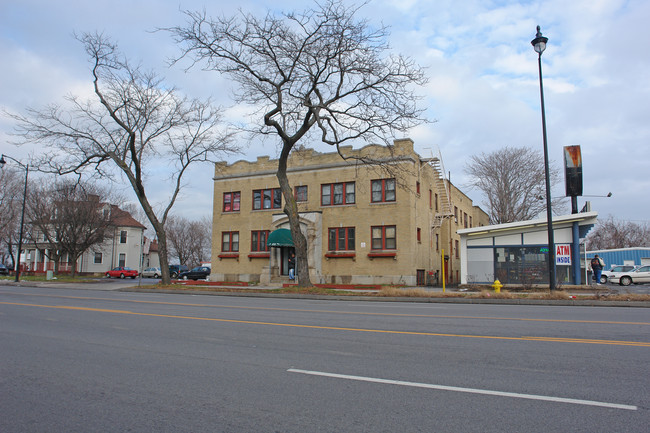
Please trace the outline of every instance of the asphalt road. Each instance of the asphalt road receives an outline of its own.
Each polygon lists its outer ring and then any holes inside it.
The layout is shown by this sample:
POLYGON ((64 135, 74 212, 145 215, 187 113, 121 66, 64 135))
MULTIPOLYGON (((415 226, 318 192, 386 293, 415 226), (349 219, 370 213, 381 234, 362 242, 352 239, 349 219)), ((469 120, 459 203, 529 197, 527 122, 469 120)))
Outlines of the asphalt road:
POLYGON ((608 281, 605 285, 596 286, 602 289, 602 288, 606 288, 616 293, 624 294, 626 293, 639 294, 650 295, 650 283, 638 284, 633 284, 629 286, 622 286, 618 284, 614 284, 608 281))
POLYGON ((301 300, 175 295, 0 286, 0 432, 89 432, 94 431, 175 432, 646 432, 650 421, 650 310, 643 308, 523 306, 301 300))

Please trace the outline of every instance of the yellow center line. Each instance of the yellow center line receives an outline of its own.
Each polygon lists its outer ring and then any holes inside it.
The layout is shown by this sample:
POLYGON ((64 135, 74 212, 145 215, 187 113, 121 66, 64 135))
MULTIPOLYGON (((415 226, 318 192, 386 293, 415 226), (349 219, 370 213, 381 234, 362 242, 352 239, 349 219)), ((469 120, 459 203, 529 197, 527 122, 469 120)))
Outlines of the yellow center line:
POLYGON ((56 306, 22 303, 0 302, 3 305, 9 305, 81 311, 101 312, 141 316, 180 319, 208 321, 227 323, 248 324, 270 326, 291 327, 295 328, 374 333, 409 335, 488 339, 504 340, 557 342, 614 345, 645 347, 650 347, 650 342, 644 342, 569 338, 547 337, 531 337, 527 336, 515 337, 480 335, 457 334, 390 330, 370 329, 298 324, 254 321, 174 315, 147 313, 141 313, 125 310, 117 310, 67 306, 56 306))
POLYGON ((650 322, 599 321, 595 320, 548 319, 533 318, 500 317, 480 316, 446 315, 399 313, 369 312, 325 310, 281 308, 275 307, 263 307, 235 306, 216 304, 210 304, 171 302, 143 300, 113 299, 114 298, 91 297, 70 296, 39 294, 17 293, 11 295, 36 296, 54 298, 89 300, 97 300, 128 303, 160 305, 183 306, 211 308, 238 309, 268 311, 304 312, 313 313, 322 313, 342 315, 356 315, 398 317, 439 318, 479 320, 494 320, 557 323, 600 324, 633 325, 650 326, 650 322))

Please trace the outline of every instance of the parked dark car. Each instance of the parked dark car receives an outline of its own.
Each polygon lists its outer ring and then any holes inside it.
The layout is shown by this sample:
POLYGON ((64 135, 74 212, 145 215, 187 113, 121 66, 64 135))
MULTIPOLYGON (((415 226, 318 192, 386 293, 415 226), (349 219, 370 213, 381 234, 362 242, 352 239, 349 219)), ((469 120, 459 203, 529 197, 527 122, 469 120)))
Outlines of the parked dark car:
POLYGON ((187 280, 189 279, 194 280, 205 279, 209 276, 211 272, 211 268, 206 266, 200 266, 186 272, 182 272, 179 276, 179 279, 187 280))
POLYGON ((0 275, 9 275, 10 271, 8 267, 3 264, 0 264, 0 275))
POLYGON ((169 265, 169 267, 170 277, 174 279, 179 277, 179 276, 182 272, 186 272, 190 270, 189 269, 188 266, 184 265, 169 265))

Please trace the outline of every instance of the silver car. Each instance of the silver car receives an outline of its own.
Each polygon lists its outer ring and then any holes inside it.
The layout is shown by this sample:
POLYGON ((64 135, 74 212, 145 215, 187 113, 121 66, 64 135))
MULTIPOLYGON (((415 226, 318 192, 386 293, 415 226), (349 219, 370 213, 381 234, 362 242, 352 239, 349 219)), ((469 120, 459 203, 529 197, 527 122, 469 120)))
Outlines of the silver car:
POLYGON ((624 272, 613 274, 615 275, 609 278, 612 283, 617 283, 624 286, 627 286, 631 284, 646 283, 650 283, 650 265, 645 265, 628 272, 624 272))
POLYGON ((600 284, 606 284, 608 280, 610 280, 616 274, 624 272, 629 272, 635 269, 638 266, 632 265, 614 265, 607 271, 603 270, 601 275, 600 284))
POLYGON ((150 267, 145 269, 142 273, 142 277, 147 278, 159 278, 161 275, 161 269, 158 267, 150 267))

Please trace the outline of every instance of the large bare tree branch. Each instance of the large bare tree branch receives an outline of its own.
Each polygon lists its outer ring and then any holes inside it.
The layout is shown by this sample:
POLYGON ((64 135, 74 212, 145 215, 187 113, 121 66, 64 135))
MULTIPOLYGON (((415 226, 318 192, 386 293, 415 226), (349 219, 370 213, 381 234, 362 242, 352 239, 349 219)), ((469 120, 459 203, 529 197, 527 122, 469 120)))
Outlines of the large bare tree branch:
POLYGON ((119 52, 115 44, 102 34, 85 34, 77 38, 84 46, 92 65, 91 70, 96 100, 83 101, 78 98, 69 96, 65 108, 53 105, 40 110, 30 109, 26 115, 10 114, 17 122, 17 135, 25 142, 41 143, 45 150, 42 158, 34 164, 42 171, 60 174, 89 173, 98 177, 112 177, 115 168, 127 179, 155 232, 159 243, 163 283, 169 283, 169 275, 164 225, 183 185, 184 176, 193 163, 215 160, 218 155, 238 150, 232 143, 232 134, 219 129, 220 113, 209 101, 193 100, 180 96, 176 88, 165 86, 157 74, 142 71, 140 67, 133 67, 119 52), (161 178, 150 172, 154 159, 168 161, 171 183, 169 199, 158 212, 147 195, 147 181, 160 182, 161 178))

